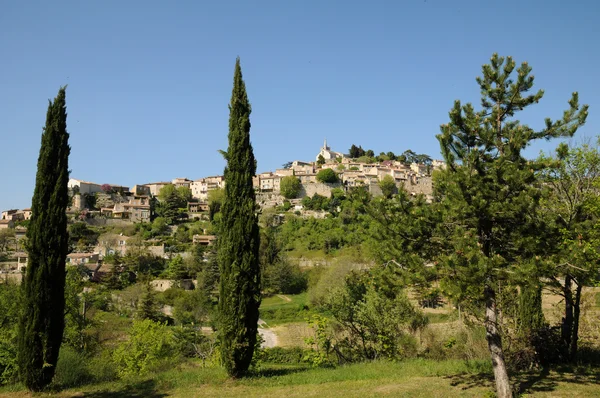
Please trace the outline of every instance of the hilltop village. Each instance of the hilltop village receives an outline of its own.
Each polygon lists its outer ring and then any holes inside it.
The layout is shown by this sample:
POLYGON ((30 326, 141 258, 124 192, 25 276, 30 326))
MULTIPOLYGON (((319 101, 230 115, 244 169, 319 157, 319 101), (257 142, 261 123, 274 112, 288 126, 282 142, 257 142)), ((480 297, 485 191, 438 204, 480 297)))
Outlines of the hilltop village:
MULTIPOLYGON (((302 199, 318 194, 329 198, 333 189, 341 189, 347 191, 355 187, 363 186, 374 196, 382 196, 380 183, 386 176, 390 176, 398 188, 402 186, 412 194, 423 194, 430 199, 432 192, 432 184, 431 171, 444 167, 443 161, 435 160, 428 163, 409 163, 396 160, 384 160, 380 162, 374 162, 372 157, 352 158, 347 155, 332 150, 325 141, 314 161, 310 162, 296 160, 285 165, 287 167, 260 173, 254 177, 253 183, 257 196, 257 203, 264 208, 282 206, 287 199, 295 210, 303 211, 302 199), (288 176, 295 176, 300 182, 299 190, 293 198, 286 198, 281 192, 281 181, 288 176), (319 172, 325 169, 331 169, 337 177, 331 182, 322 182, 317 177, 319 172)), ((177 178, 167 181, 138 184, 132 187, 91 182, 73 178, 69 180, 68 186, 73 197, 71 212, 85 212, 87 217, 96 217, 125 220, 133 222, 149 222, 151 218, 151 198, 158 197, 161 189, 172 184, 175 188, 185 187, 190 189, 191 197, 187 204, 188 218, 198 218, 209 210, 209 192, 224 188, 224 176, 208 176, 199 179, 177 178)), ((18 220, 28 220, 31 216, 31 208, 21 209, 3 210, 0 222, 0 227, 9 228, 18 220)))
MULTIPOLYGON (((66 261, 71 265, 84 266, 88 269, 90 279, 98 279, 112 267, 102 261, 106 256, 125 255, 132 249, 131 235, 109 230, 137 224, 153 225, 152 221, 156 218, 165 219, 173 233, 178 229, 173 219, 203 222, 203 227, 190 233, 189 244, 211 247, 216 237, 211 231, 211 201, 216 201, 225 184, 224 176, 210 176, 193 180, 186 178, 175 178, 170 181, 143 183, 131 187, 109 184, 103 184, 72 178, 67 182, 72 203, 68 211, 73 224, 83 224, 96 228, 110 229, 87 244, 74 245, 66 261), (183 192, 176 203, 177 211, 172 217, 156 209, 169 200, 168 195, 183 192)), ((396 161, 394 154, 376 156, 357 147, 357 153, 345 154, 333 151, 325 141, 313 161, 293 161, 276 170, 257 174, 253 179, 258 204, 262 209, 274 208, 278 210, 291 211, 302 217, 324 218, 328 212, 310 205, 310 199, 330 198, 337 192, 346 193, 357 187, 362 187, 374 196, 382 196, 382 180, 392 181, 395 189, 402 187, 412 194, 424 194, 426 198, 431 199, 432 189, 432 170, 445 167, 443 162, 426 158, 423 163, 411 162, 404 158, 396 161), (285 179, 297 181, 293 192, 283 192, 282 183, 285 179)), ((22 243, 31 214, 31 208, 6 210, 1 213, 0 225, 2 250, 5 254, 0 270, 5 276, 20 281, 21 273, 27 263, 27 256, 22 243)), ((143 243, 144 250, 159 258, 171 258, 173 250, 157 239, 145 239, 143 243)), ((172 282, 159 280, 155 283, 158 289, 168 288, 172 282)), ((180 253, 184 258, 187 253, 180 253)))

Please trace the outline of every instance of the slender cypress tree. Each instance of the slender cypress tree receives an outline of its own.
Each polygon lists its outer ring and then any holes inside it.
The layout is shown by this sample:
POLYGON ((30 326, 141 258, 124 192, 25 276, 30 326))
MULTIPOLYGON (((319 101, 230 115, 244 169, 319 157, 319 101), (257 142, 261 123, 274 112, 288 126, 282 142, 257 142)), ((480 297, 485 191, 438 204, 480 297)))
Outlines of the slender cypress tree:
POLYGON ((222 216, 219 229, 218 256, 220 271, 219 309, 220 319, 220 339, 222 360, 229 375, 235 377, 244 376, 251 362, 257 338, 259 307, 261 299, 260 290, 260 272, 258 256, 260 242, 256 211, 255 196, 252 179, 256 171, 256 163, 249 137, 251 108, 247 95, 238 57, 235 65, 233 90, 230 105, 229 132, 228 136, 229 144, 227 151, 222 153, 228 163, 224 170, 225 186, 225 195, 221 210, 222 216))
POLYGON ((22 286, 23 292, 23 304, 20 322, 20 332, 18 350, 18 358, 22 380, 31 391, 39 391, 51 382, 54 375, 64 329, 64 315, 65 265, 68 247, 68 239, 66 209, 69 201, 67 184, 69 179, 68 162, 70 151, 66 126, 66 118, 65 87, 61 87, 55 100, 49 103, 39 156, 35 188, 32 203, 32 216, 27 233, 28 243, 28 265, 22 286))

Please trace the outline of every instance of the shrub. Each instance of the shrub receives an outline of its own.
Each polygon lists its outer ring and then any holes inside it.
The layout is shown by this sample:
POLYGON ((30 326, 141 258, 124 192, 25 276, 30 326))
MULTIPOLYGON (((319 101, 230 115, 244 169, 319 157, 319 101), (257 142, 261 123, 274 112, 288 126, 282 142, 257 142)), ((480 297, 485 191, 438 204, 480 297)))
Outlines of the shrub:
POLYGON ((15 344, 10 342, 4 341, 0 341, 0 385, 7 384, 12 382, 16 380, 18 373, 18 365, 16 359, 16 349, 15 344))
POLYGON ((262 362, 274 363, 281 364, 299 364, 304 362, 303 358, 307 355, 307 350, 303 349, 300 347, 285 348, 283 347, 275 347, 271 348, 263 348, 257 351, 255 355, 257 355, 257 359, 262 362))
POLYGON ((87 359, 84 354, 78 352, 69 346, 63 345, 60 352, 55 375, 53 383, 61 388, 66 388, 79 386, 92 379, 87 366, 87 359))
POLYGON ((173 338, 171 333, 165 325, 148 319, 141 321, 134 321, 129 333, 129 340, 119 345, 112 355, 117 368, 117 372, 120 377, 128 377, 138 375, 143 375, 155 368, 163 361, 167 361, 174 358, 175 354, 173 348, 173 338))

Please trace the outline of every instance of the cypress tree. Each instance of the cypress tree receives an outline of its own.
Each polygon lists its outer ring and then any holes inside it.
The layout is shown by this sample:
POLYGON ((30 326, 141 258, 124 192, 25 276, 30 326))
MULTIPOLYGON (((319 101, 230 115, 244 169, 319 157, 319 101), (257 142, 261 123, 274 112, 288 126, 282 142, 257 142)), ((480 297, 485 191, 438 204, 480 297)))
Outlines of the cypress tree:
POLYGON ((34 194, 32 200, 32 216, 27 233, 28 243, 28 265, 22 286, 23 292, 23 304, 20 322, 20 332, 18 348, 18 358, 22 380, 31 391, 39 391, 51 382, 54 375, 64 329, 64 315, 65 265, 68 247, 68 239, 66 211, 69 201, 67 184, 69 179, 68 160, 70 150, 66 125, 65 87, 61 87, 54 101, 49 101, 45 126, 42 136, 34 194))
POLYGON ((230 115, 229 121, 228 148, 223 154, 227 162, 224 172, 225 192, 221 212, 222 216, 219 228, 218 257, 220 272, 219 306, 221 355, 223 363, 229 375, 235 377, 244 376, 251 362, 257 338, 259 307, 261 299, 260 290, 260 273, 258 257, 259 245, 259 230, 257 221, 255 197, 252 181, 256 171, 256 163, 249 137, 251 108, 247 95, 239 58, 235 63, 234 80, 231 101, 229 105, 230 115))

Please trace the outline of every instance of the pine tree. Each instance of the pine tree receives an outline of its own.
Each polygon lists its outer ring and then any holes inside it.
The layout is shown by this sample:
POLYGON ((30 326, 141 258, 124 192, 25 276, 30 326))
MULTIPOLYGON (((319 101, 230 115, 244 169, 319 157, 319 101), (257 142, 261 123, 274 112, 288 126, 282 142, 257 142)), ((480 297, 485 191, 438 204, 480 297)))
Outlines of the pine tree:
POLYGON ((221 354, 223 363, 229 375, 236 377, 243 376, 250 365, 257 339, 259 308, 261 299, 260 286, 260 272, 258 256, 260 242, 256 211, 255 195, 252 182, 256 169, 256 163, 250 141, 250 107, 238 57, 235 66, 233 90, 230 105, 228 148, 223 154, 228 164, 224 170, 225 188, 225 196, 221 210, 222 217, 219 227, 218 258, 220 270, 219 309, 221 354))
POLYGON ((457 99, 450 113, 450 123, 441 126, 441 134, 437 136, 447 166, 436 181, 437 194, 444 210, 444 227, 448 235, 448 249, 441 262, 446 272, 445 287, 459 299, 484 306, 486 335, 495 377, 497 396, 503 398, 512 396, 505 363, 501 332, 498 323, 498 286, 508 282, 517 264, 534 261, 536 255, 543 251, 545 242, 539 237, 544 227, 535 218, 541 196, 535 173, 546 166, 542 163, 523 158, 522 151, 535 140, 572 136, 585 121, 588 107, 579 108, 577 92, 573 95, 562 119, 554 122, 547 118, 543 129, 536 131, 513 118, 515 113, 539 101, 543 95, 542 90, 530 95, 526 94, 533 86, 534 78, 527 63, 520 64, 514 81, 515 62, 511 57, 503 58, 494 53, 489 64, 482 66, 483 76, 476 78, 481 90, 482 110, 477 112, 471 104, 462 105, 457 99))
POLYGON ((66 211, 69 201, 67 184, 69 179, 68 160, 70 150, 66 125, 65 87, 61 87, 55 100, 49 103, 39 156, 35 188, 32 203, 32 215, 27 233, 28 243, 28 265, 22 286, 23 292, 23 308, 20 323, 20 336, 18 350, 18 358, 22 380, 31 391, 39 391, 51 382, 54 375, 64 330, 64 315, 65 265, 68 247, 68 240, 66 211))

